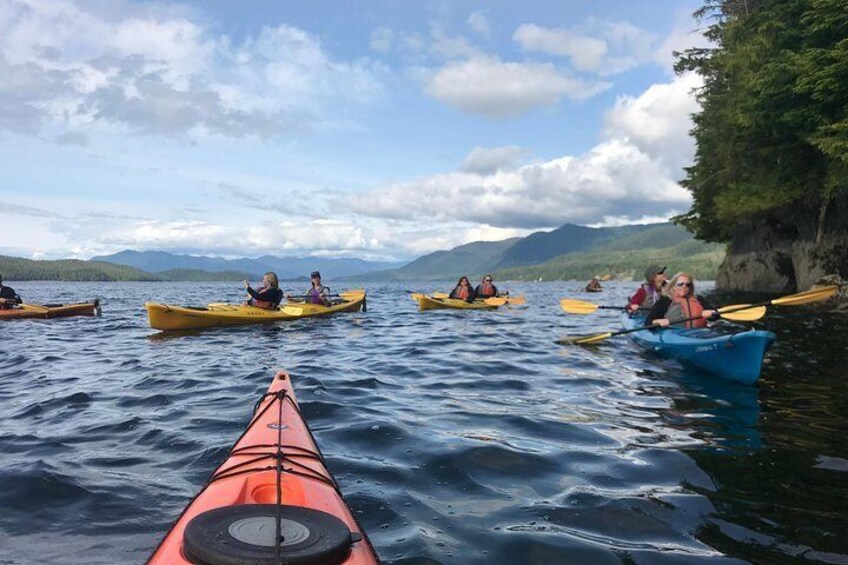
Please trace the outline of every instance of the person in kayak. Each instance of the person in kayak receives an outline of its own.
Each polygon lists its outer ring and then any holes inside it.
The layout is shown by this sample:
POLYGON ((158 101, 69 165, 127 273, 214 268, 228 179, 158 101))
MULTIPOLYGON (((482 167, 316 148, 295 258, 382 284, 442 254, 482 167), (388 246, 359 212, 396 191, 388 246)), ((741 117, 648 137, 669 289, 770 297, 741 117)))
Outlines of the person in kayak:
POLYGON ((474 301, 476 297, 475 289, 470 284, 468 277, 462 275, 454 289, 449 293, 449 298, 463 300, 470 303, 474 301))
POLYGON ((672 324, 688 318, 699 318, 682 324, 676 324, 677 327, 696 328, 702 328, 707 326, 707 321, 717 313, 704 298, 695 294, 694 279, 691 275, 682 272, 676 274, 671 280, 668 288, 663 295, 656 302, 647 317, 645 325, 650 326, 668 327, 672 324))
POLYGON ((324 286, 321 281, 321 275, 319 271, 315 271, 310 274, 311 282, 311 287, 306 294, 306 302, 314 304, 321 304, 325 306, 331 306, 332 302, 329 298, 330 291, 329 287, 324 286))
POLYGON ((0 275, 0 309, 10 309, 15 307, 22 303, 21 297, 17 294, 13 288, 4 285, 3 282, 2 275, 0 275))
POLYGON ((267 309, 274 309, 278 307, 283 297, 283 293, 279 288, 278 276, 273 272, 268 272, 264 275, 262 285, 259 289, 255 290, 251 287, 249 281, 244 280, 244 286, 251 298, 248 300, 248 304, 257 307, 267 309))
POLYGON ((639 310, 649 311, 662 295, 663 289, 667 282, 665 272, 667 267, 656 265, 650 265, 644 273, 646 282, 642 284, 638 290, 629 298, 627 309, 630 314, 634 314, 639 310))
POLYGON ((500 294, 497 287, 493 284, 492 279, 493 281, 492 275, 486 274, 479 285, 474 290, 475 297, 484 299, 487 298, 496 297, 500 294))
POLYGON ((593 277, 588 283, 586 287, 586 291, 593 292, 597 292, 602 290, 602 285, 601 287, 600 281, 598 277, 593 277))

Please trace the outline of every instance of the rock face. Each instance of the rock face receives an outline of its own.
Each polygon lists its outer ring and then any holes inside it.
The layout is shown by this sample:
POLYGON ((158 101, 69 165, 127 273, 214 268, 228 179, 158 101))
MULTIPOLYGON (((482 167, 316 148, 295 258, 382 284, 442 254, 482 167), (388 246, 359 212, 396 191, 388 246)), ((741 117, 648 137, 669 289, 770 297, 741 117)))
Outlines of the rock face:
POLYGON ((816 213, 808 210, 789 211, 767 223, 755 226, 741 226, 729 247, 727 256, 720 268, 716 283, 717 288, 724 290, 734 290, 788 293, 807 290, 823 277, 829 275, 839 275, 844 279, 848 278, 848 198, 833 201, 827 211, 821 237, 817 240, 818 218, 816 213))

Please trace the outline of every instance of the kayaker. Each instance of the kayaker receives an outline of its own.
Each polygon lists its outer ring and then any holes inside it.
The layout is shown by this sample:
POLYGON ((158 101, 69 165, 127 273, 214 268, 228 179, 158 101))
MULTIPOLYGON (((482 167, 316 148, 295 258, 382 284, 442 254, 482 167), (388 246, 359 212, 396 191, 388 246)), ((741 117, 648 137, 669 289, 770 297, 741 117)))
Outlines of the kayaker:
POLYGON ((22 303, 21 297, 17 294, 13 288, 4 285, 3 282, 2 275, 0 275, 0 309, 10 309, 15 307, 22 303))
POLYGON ((332 302, 329 298, 330 289, 322 284, 321 279, 321 275, 319 271, 315 271, 310 274, 311 282, 311 288, 306 292, 306 301, 313 304, 322 304, 325 306, 331 306, 332 302))
POLYGON ((251 298, 248 300, 248 304, 257 307, 267 309, 274 309, 278 307, 283 297, 283 293, 279 288, 278 276, 273 272, 268 272, 264 275, 262 285, 259 289, 255 290, 251 287, 249 281, 244 280, 244 286, 251 298))
POLYGON ((695 294, 694 279, 691 275, 682 272, 676 274, 671 280, 668 288, 663 295, 659 297, 648 315, 645 324, 668 328, 672 323, 691 318, 699 318, 682 324, 675 324, 676 327, 697 328, 707 327, 707 321, 717 313, 704 298, 695 294))
POLYGON ((481 283, 474 289, 475 296, 482 299, 500 296, 497 287, 492 283, 493 279, 491 274, 486 274, 482 279, 481 283))
POLYGON ((602 290, 599 278, 594 276, 589 282, 586 287, 586 291, 591 292, 597 292, 602 290))
POLYGON ((649 311, 660 297, 667 282, 665 273, 666 266, 652 265, 645 270, 645 281, 636 292, 629 299, 627 310, 632 314, 641 309, 649 311))
POLYGON ((463 300, 470 303, 474 301, 476 297, 475 289, 470 284, 468 277, 462 276, 455 287, 450 293, 449 298, 463 300))

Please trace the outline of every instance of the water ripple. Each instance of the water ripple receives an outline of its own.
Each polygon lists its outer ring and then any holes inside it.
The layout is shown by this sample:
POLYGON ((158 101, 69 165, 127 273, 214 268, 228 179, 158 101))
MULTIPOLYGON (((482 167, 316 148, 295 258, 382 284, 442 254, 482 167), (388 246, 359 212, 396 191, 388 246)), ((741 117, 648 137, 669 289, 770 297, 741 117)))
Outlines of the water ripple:
MULTIPOLYGON (((162 283, 21 283, 16 288, 31 300, 102 298, 104 317, 2 323, 0 366, 0 563, 103 563, 142 562, 248 423, 252 406, 279 367, 291 371, 302 408, 347 499, 385 562, 401 565, 530 563, 848 563, 846 530, 848 375, 840 362, 848 353, 848 321, 834 313, 776 308, 763 323, 779 335, 758 387, 746 387, 692 371, 634 348, 628 339, 612 339, 595 348, 559 347, 551 342, 562 335, 618 328, 617 314, 608 310, 584 317, 564 315, 557 307, 559 297, 587 298, 573 291, 575 283, 506 285, 528 297, 528 307, 486 312, 418 312, 399 285, 369 285, 369 312, 278 325, 163 334, 148 329, 141 305, 147 299, 191 304, 205 291, 211 300, 241 300, 238 285, 162 283)), ((592 301, 617 305, 632 285, 613 283, 592 301)), ((725 304, 752 298, 727 296, 717 298, 725 304)))

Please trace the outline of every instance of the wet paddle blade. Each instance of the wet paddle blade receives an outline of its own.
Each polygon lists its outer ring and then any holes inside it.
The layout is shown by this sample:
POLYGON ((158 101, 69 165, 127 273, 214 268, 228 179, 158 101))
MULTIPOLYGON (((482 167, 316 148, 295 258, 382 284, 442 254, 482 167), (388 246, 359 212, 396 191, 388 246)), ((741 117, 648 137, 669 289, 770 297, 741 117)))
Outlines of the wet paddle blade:
POLYGON ((600 343, 612 336, 613 332, 607 332, 605 333, 586 336, 577 336, 565 337, 555 341, 557 343, 563 345, 592 345, 600 343))
POLYGON ((492 297, 482 300, 485 304, 493 306, 501 306, 507 303, 507 298, 503 297, 492 297))
POLYGON ((439 299, 448 299, 450 295, 447 293, 441 293, 437 292, 432 294, 432 298, 439 299))
POLYGON ((775 305, 790 306, 800 305, 827 300, 835 294, 840 289, 838 285, 824 286, 826 287, 817 288, 804 292, 772 300, 771 303, 775 305))
POLYGON ((718 309, 717 311, 724 319, 743 322, 752 322, 760 319, 766 314, 767 310, 765 306, 759 306, 748 308, 743 308, 749 305, 729 305, 718 309))
POLYGON ((598 310, 598 305, 589 302, 567 298, 560 301, 561 308, 567 313, 584 315, 593 313, 598 310))
POLYGON ((526 298, 523 296, 519 296, 517 297, 507 297, 506 300, 507 304, 512 305, 525 305, 526 303, 526 298))

